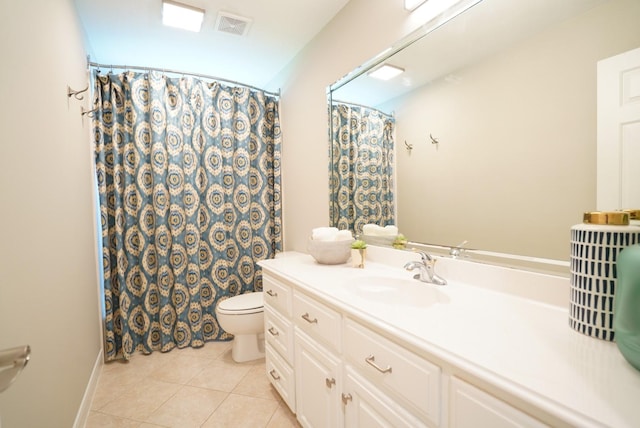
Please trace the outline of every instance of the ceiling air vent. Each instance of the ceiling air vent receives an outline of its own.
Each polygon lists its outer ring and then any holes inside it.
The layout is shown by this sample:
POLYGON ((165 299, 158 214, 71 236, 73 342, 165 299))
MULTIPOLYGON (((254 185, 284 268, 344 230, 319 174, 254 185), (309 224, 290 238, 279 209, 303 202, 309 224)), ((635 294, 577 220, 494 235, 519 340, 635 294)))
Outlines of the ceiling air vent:
POLYGON ((246 35, 252 22, 252 20, 244 17, 224 12, 219 12, 216 22, 216 30, 222 32, 242 36, 246 35))

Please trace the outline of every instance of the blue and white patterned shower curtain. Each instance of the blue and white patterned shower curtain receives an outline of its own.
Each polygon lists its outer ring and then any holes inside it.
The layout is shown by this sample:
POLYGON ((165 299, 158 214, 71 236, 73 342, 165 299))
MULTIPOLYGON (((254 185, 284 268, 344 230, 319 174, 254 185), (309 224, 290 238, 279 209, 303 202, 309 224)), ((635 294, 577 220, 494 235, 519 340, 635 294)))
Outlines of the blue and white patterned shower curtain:
POLYGON ((220 329, 213 309, 220 298, 262 289, 261 274, 255 262, 271 257, 281 249, 280 128, 278 99, 261 91, 240 87, 229 87, 217 82, 212 83, 189 77, 171 78, 154 71, 146 73, 95 74, 95 114, 93 124, 96 154, 95 158, 102 227, 106 340, 106 361, 121 357, 128 359, 133 352, 167 351, 175 347, 202 346, 205 341, 229 339, 229 335, 220 329))
POLYGON ((332 123, 330 177, 330 224, 341 229, 351 230, 360 235, 363 225, 371 223, 383 226, 394 224, 395 218, 393 165, 395 120, 390 116, 372 108, 335 102, 331 106, 331 119, 332 123))

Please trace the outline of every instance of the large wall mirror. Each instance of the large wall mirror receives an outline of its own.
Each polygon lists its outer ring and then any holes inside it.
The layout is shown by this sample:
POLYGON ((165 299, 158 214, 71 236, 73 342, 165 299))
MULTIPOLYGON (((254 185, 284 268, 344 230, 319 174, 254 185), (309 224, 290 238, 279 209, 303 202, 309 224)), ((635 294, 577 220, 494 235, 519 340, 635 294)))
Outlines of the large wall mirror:
MULTIPOLYGON (((410 241, 448 246, 467 241, 467 247, 491 252, 561 261, 569 260, 569 227, 582 221, 582 212, 596 210, 596 111, 597 61, 640 46, 640 0, 485 0, 462 2, 458 12, 440 16, 391 48, 329 87, 329 103, 374 109, 373 128, 392 130, 393 151, 387 154, 383 150, 373 154, 390 163, 393 174, 383 178, 381 169, 370 168, 372 175, 365 183, 366 187, 379 179, 390 188, 393 203, 381 209, 410 241), (385 82, 372 77, 369 72, 387 63, 405 71, 385 82)), ((342 152, 332 141, 332 164, 340 169, 342 152)), ((330 134, 339 136, 341 123, 332 116, 330 134)), ((330 186, 337 186, 333 174, 330 186)))

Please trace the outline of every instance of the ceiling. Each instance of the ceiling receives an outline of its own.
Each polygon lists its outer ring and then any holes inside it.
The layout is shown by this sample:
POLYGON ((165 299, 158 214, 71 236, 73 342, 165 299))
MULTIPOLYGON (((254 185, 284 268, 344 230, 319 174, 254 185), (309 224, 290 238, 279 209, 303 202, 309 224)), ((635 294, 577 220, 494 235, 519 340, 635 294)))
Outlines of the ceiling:
POLYGON ((90 60, 102 64, 138 66, 198 73, 235 81, 270 90, 269 84, 277 75, 314 36, 347 4, 348 0, 177 0, 183 3, 206 10, 201 33, 195 33, 162 25, 161 0, 74 0, 80 20, 86 35, 90 60), (243 36, 220 32, 214 28, 219 10, 253 20, 247 35, 243 36))

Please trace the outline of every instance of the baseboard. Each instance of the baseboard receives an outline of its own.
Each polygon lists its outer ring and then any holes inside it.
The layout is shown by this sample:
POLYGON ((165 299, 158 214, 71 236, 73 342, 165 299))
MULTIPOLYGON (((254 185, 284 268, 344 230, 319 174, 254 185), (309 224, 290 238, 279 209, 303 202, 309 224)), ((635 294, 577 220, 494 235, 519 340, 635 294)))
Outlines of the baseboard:
POLYGON ((89 414, 92 402, 98 383, 103 365, 103 351, 101 347, 96 360, 80 406, 74 423, 72 428, 84 428, 86 424, 89 414))

